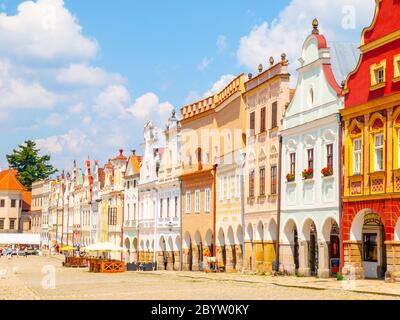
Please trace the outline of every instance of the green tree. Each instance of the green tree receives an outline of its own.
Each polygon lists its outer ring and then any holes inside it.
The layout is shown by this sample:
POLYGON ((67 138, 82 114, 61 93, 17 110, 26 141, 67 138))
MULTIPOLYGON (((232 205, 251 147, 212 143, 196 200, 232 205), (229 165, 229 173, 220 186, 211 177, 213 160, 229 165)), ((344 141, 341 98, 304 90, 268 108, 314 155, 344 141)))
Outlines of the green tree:
POLYGON ((39 154, 40 150, 36 147, 36 143, 32 140, 24 141, 24 144, 20 145, 18 150, 14 149, 12 154, 6 156, 10 168, 15 169, 18 173, 17 178, 28 190, 32 190, 32 183, 35 181, 44 179, 48 178, 52 175, 58 171, 53 166, 49 164, 50 159, 49 155, 40 156, 39 154))

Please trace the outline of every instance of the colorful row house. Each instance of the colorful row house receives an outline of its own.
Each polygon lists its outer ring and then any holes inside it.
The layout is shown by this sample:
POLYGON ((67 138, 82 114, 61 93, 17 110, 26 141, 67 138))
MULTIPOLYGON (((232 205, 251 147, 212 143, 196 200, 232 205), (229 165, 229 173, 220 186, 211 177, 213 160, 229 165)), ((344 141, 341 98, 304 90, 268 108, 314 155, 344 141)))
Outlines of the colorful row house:
POLYGON ((344 126, 344 142, 343 151, 344 173, 343 214, 341 223, 344 259, 344 273, 356 275, 358 277, 379 278, 384 277, 397 279, 400 269, 400 164, 399 160, 400 130, 400 1, 376 0, 376 13, 371 25, 362 32, 361 55, 357 66, 347 79, 344 89, 345 107, 341 112, 344 126))
POLYGON ((280 269, 291 274, 296 273, 307 276, 314 275, 323 278, 330 277, 335 270, 331 267, 335 262, 338 267, 340 256, 340 189, 341 165, 339 156, 341 143, 340 111, 343 107, 344 100, 341 94, 342 89, 339 85, 356 65, 358 54, 356 46, 350 43, 333 43, 328 48, 327 39, 318 31, 318 21, 314 19, 312 32, 304 42, 298 72, 298 81, 294 96, 286 110, 281 132, 282 150, 282 166, 280 181, 282 180, 280 222, 280 269))
POLYGON ((258 273, 271 272, 277 253, 277 231, 278 221, 279 186, 278 182, 280 153, 279 146, 279 138, 278 134, 281 127, 281 121, 287 105, 290 101, 291 91, 289 87, 290 77, 288 70, 288 62, 284 53, 277 64, 271 56, 269 63, 269 68, 263 72, 263 65, 259 66, 259 74, 255 76, 249 75, 249 79, 245 84, 244 96, 246 109, 247 141, 245 171, 245 209, 244 222, 246 227, 245 234, 245 251, 244 262, 245 271, 258 273))

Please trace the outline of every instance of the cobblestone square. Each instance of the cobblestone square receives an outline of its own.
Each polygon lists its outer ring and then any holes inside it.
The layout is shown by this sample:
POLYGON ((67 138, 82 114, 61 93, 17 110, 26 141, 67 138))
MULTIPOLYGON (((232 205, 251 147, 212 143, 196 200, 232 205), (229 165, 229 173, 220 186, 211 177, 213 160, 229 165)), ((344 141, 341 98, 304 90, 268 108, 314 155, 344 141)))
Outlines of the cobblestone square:
POLYGON ((340 283, 333 279, 325 280, 313 278, 273 277, 232 274, 213 274, 173 272, 155 272, 145 273, 129 272, 121 274, 96 274, 90 273, 85 269, 73 269, 63 268, 60 257, 43 257, 13 258, 9 261, 3 257, 0 260, 0 299, 5 300, 174 300, 186 299, 191 300, 295 300, 303 299, 312 300, 359 300, 363 299, 374 300, 391 300, 400 299, 400 284, 388 284, 381 281, 358 281, 354 284, 346 287, 346 283, 340 283), (55 287, 51 288, 53 279, 55 287))

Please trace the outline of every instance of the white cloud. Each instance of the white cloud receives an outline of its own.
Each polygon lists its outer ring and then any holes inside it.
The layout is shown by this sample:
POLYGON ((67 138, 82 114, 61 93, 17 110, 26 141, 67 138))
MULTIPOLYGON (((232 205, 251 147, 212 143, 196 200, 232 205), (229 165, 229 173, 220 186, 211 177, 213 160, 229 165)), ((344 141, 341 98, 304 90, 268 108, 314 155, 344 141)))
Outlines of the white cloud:
POLYGON ((83 103, 78 103, 76 104, 75 104, 69 107, 68 112, 72 114, 76 114, 75 115, 83 113, 86 107, 85 106, 83 103))
POLYGON ((213 85, 210 90, 209 90, 203 94, 203 97, 207 97, 217 93, 224 89, 235 77, 235 76, 228 74, 226 75, 222 75, 220 79, 216 82, 213 85))
POLYGON ((57 127, 63 124, 64 121, 66 121, 66 117, 58 113, 52 113, 44 120, 44 124, 47 126, 52 127, 57 127))
POLYGON ((0 13, 0 41, 2 44, 0 51, 12 54, 20 58, 27 59, 31 58, 44 60, 67 59, 89 59, 96 56, 98 49, 97 42, 82 35, 82 27, 78 24, 77 20, 64 6, 64 0, 37 0, 36 2, 30 1, 24 1, 18 6, 16 15, 9 16, 4 13, 0 13))
POLYGON ((114 84, 123 83, 124 81, 123 77, 118 74, 109 73, 102 69, 97 67, 88 66, 87 64, 72 64, 67 68, 60 69, 57 73, 56 79, 59 83, 66 84, 80 85, 89 86, 102 86, 108 84, 114 84))
POLYGON ((44 88, 38 83, 28 83, 21 79, 10 79, 12 80, 8 83, 3 82, 0 86, 0 109, 20 109, 25 108, 48 109, 53 107, 56 103, 59 98, 57 95, 49 91, 44 88))
POLYGON ((108 86, 103 92, 101 92, 96 99, 96 104, 94 107, 95 112, 102 117, 107 117, 112 115, 125 116, 126 114, 126 108, 130 102, 130 95, 126 87, 119 85, 108 86))
POLYGON ((160 103, 158 96, 156 94, 149 92, 151 93, 147 93, 136 99, 135 103, 130 107, 129 112, 136 118, 144 120, 147 120, 151 118, 157 123, 164 121, 171 113, 174 108, 169 102, 164 102, 160 103))
POLYGON ((328 41, 354 41, 359 42, 362 28, 369 25, 373 16, 375 5, 375 0, 338 0, 334 1, 326 0, 292 0, 290 4, 281 11, 278 17, 272 23, 264 22, 255 26, 247 36, 241 38, 239 48, 237 52, 237 58, 240 65, 244 65, 254 70, 260 63, 267 64, 270 56, 274 56, 275 60, 279 59, 281 53, 285 52, 291 63, 291 69, 297 66, 293 62, 298 60, 300 56, 302 45, 306 37, 312 30, 311 23, 314 17, 318 17, 320 24, 320 31, 326 36, 328 41), (354 28, 350 25, 354 24, 354 28))
POLYGON ((188 104, 195 102, 213 95, 223 90, 235 77, 235 76, 228 74, 226 75, 222 75, 211 87, 211 88, 202 94, 201 94, 195 90, 190 91, 186 97, 185 99, 185 103, 188 104))
POLYGON ((57 135, 46 138, 36 140, 39 149, 44 153, 49 153, 52 155, 64 152, 65 153, 70 153, 75 155, 79 154, 83 151, 90 150, 89 148, 92 144, 85 133, 78 129, 71 129, 65 134, 61 135, 57 135))
POLYGON ((198 70, 203 71, 208 68, 211 63, 212 63, 213 59, 213 58, 204 57, 201 62, 197 65, 198 70))

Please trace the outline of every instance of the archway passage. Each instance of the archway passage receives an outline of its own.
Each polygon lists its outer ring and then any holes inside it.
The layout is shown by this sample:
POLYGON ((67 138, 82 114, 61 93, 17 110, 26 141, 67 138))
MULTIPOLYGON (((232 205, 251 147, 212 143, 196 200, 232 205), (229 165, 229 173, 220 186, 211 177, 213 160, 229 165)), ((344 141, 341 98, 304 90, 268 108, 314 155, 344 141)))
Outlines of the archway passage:
POLYGON ((289 219, 286 223, 284 228, 280 245, 280 270, 287 273, 293 274, 297 272, 299 268, 299 241, 298 230, 296 224, 293 219, 289 219))
POLYGON ((226 272, 227 260, 226 254, 225 235, 223 229, 221 228, 218 233, 218 245, 217 252, 218 266, 219 270, 226 272))
POLYGON ((371 209, 362 209, 353 219, 350 232, 350 240, 343 241, 344 246, 345 258, 344 273, 359 278, 364 278, 377 279, 384 278, 387 268, 387 261, 385 241, 388 239, 385 231, 385 227, 380 213, 371 209))
POLYGON ((386 271, 386 254, 385 239, 386 237, 383 223, 381 221, 379 215, 372 213, 364 216, 364 223, 362 231, 362 257, 364 273, 364 278, 384 278, 386 271))

